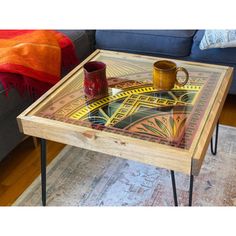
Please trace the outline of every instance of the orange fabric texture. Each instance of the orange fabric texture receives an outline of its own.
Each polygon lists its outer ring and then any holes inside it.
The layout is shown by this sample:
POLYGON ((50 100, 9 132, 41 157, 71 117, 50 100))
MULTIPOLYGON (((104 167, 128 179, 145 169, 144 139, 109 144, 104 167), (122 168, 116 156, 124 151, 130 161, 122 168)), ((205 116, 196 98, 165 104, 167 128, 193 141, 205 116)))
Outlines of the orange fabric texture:
MULTIPOLYGON (((17 31, 8 31, 10 32, 0 30, 0 72, 19 74, 19 75, 42 82, 53 85, 60 79, 60 75, 62 60, 62 49, 65 48, 70 49, 70 53, 67 53, 67 55, 74 54, 73 59, 76 57, 74 51, 71 51, 74 49, 72 43, 67 37, 60 33, 55 31, 49 30, 41 30, 17 31)), ((74 64, 78 61, 72 60, 71 63, 74 64)), ((2 81, 3 85, 7 83, 2 81)))

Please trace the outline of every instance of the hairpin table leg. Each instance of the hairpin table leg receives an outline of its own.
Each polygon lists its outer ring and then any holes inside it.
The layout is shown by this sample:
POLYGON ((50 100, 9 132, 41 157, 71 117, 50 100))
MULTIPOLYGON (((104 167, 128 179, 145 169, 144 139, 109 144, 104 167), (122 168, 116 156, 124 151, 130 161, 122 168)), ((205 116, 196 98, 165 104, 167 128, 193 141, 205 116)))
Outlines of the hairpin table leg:
MULTIPOLYGON (((176 187, 175 179, 175 175, 173 170, 171 170, 171 176, 172 184, 173 194, 174 202, 175 206, 178 206, 177 194, 176 187)), ((193 186, 194 177, 191 173, 190 178, 189 193, 189 204, 187 205, 192 206, 192 202, 193 186)))
POLYGON ((192 206, 192 200, 193 186, 194 177, 191 173, 190 177, 190 181, 189 194, 189 206, 192 206))
POLYGON ((214 148, 213 145, 213 136, 211 139, 211 151, 212 155, 216 155, 217 153, 218 140, 218 136, 219 124, 219 119, 216 125, 215 137, 214 148))
POLYGON ((171 174, 172 186, 173 192, 174 202, 175 206, 178 206, 177 195, 176 187, 175 180, 175 175, 173 170, 171 170, 171 174))
POLYGON ((41 139, 40 141, 41 147, 41 180, 42 196, 42 205, 45 206, 46 206, 46 141, 45 139, 41 139))

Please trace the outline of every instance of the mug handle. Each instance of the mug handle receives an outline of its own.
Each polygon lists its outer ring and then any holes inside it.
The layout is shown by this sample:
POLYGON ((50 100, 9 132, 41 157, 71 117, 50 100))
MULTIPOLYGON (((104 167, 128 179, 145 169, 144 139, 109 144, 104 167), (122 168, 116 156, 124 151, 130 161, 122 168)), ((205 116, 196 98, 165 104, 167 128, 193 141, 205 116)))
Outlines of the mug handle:
POLYGON ((183 86, 187 83, 189 78, 189 74, 187 70, 186 69, 182 67, 178 67, 176 70, 176 76, 178 72, 181 71, 185 73, 186 77, 184 81, 183 82, 179 82, 176 77, 176 84, 179 86, 183 86))

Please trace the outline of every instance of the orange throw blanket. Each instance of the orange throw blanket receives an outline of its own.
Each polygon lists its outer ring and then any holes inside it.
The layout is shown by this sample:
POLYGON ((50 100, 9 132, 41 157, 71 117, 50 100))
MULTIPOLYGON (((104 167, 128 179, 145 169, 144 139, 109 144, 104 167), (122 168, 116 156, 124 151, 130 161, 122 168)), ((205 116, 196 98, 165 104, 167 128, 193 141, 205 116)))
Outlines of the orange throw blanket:
POLYGON ((0 30, 0 80, 5 90, 8 91, 11 87, 15 87, 22 95, 26 90, 32 95, 41 95, 52 86, 59 81, 61 74, 61 67, 70 69, 78 63, 75 53, 74 46, 69 38, 59 32, 48 30, 0 30))

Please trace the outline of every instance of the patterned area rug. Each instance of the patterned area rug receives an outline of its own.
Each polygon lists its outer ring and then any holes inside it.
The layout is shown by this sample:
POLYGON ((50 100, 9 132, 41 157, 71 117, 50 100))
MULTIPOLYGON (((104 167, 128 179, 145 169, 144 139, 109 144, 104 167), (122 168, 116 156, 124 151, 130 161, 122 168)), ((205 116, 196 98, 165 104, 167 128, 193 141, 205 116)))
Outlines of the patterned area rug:
MULTIPOLYGON (((47 169, 47 205, 52 206, 173 206, 173 201, 172 187, 169 171, 148 165, 82 149, 69 146, 66 146, 62 151, 50 164, 47 169)), ((193 202, 193 206, 236 206, 236 129, 228 126, 220 126, 219 133, 218 155, 212 156, 209 149, 199 176, 195 177, 194 183, 193 202)), ((41 206, 41 194, 40 175, 23 194, 18 199, 14 204, 17 206, 41 206)), ((176 173, 176 181, 179 204, 183 206, 188 204, 188 195, 189 177, 180 173, 176 173)))

